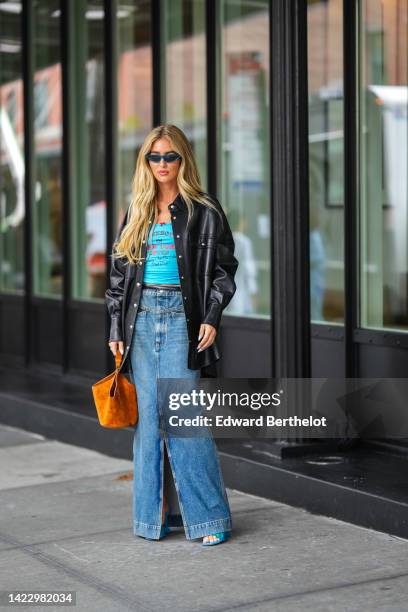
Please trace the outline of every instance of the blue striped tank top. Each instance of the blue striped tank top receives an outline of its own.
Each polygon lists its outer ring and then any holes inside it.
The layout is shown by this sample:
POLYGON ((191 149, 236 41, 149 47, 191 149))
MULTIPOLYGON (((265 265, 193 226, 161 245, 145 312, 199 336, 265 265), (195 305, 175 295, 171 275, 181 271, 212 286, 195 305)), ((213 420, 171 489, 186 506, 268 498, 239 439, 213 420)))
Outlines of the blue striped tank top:
POLYGON ((159 223, 154 225, 153 231, 150 231, 147 244, 146 257, 144 271, 143 282, 147 283, 162 284, 180 284, 172 226, 171 222, 166 223, 159 223))

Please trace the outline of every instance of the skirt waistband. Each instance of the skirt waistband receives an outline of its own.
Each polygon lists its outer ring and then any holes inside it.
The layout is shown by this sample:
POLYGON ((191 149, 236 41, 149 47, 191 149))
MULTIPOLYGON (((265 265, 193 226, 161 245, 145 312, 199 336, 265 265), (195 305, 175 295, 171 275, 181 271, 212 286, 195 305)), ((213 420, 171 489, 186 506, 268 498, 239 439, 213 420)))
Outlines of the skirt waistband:
POLYGON ((176 291, 180 292, 181 291, 181 287, 179 286, 175 286, 155 284, 149 284, 143 283, 142 285, 142 289, 151 289, 157 291, 176 291))

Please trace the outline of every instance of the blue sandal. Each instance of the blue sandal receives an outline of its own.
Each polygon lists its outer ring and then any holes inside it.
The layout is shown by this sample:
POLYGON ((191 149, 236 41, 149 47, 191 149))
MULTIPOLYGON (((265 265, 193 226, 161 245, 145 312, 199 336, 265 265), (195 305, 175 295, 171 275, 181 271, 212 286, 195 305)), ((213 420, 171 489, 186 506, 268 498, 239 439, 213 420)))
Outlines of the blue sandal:
MULTIPOLYGON (((223 531, 225 532, 221 532, 213 534, 208 534, 206 535, 211 535, 217 538, 216 540, 212 541, 202 542, 202 546, 207 546, 216 545, 224 542, 228 540, 230 533, 229 531, 223 531)), ((203 536, 206 537, 208 536, 203 536)))
POLYGON ((165 514, 165 518, 164 523, 161 528, 159 536, 159 539, 163 538, 166 535, 172 532, 171 528, 168 525, 168 511, 166 511, 165 514))

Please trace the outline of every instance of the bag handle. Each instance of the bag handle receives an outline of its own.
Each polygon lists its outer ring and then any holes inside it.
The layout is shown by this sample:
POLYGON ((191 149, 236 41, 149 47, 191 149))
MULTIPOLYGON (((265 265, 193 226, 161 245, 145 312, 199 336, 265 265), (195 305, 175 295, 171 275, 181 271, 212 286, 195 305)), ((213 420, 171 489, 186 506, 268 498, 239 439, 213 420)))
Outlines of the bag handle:
POLYGON ((122 355, 120 351, 118 349, 115 354, 115 365, 116 369, 118 369, 121 363, 122 357, 122 355))
POLYGON ((115 394, 117 386, 120 363, 121 365, 122 355, 118 349, 115 354, 115 370, 113 380, 110 389, 110 395, 112 398, 115 394))

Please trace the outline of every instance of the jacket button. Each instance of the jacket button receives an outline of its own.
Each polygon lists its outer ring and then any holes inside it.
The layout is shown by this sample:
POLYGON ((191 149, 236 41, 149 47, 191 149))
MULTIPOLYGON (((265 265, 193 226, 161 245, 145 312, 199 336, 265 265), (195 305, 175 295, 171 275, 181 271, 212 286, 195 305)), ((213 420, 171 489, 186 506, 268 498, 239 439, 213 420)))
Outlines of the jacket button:
POLYGON ((176 216, 173 216, 173 219, 176 219, 176 216))
POLYGON ((206 246, 205 245, 204 241, 202 244, 201 242, 202 246, 206 246))
POLYGON ((137 303, 134 303, 134 307, 137 307, 137 303))
POLYGON ((184 296, 184 300, 187 300, 187 298, 188 297, 184 296))
POLYGON ((142 265, 142 261, 140 261, 139 263, 140 267, 142 265))
POLYGON ((182 274, 181 279, 184 279, 184 276, 182 274))
POLYGON ((146 242, 145 239, 141 242, 145 243, 146 242))
POLYGON ((171 203, 170 208, 174 208, 174 205, 172 204, 171 203))
POLYGON ((141 283, 139 282, 137 282, 137 286, 140 286, 141 283))
POLYGON ((177 256, 180 258, 182 258, 182 255, 177 256))
POLYGON ((177 235, 177 238, 180 238, 180 235, 177 235))
POLYGON ((129 327, 132 329, 133 327, 133 325, 131 323, 129 327))
POLYGON ((126 349, 127 351, 129 348, 129 346, 127 346, 126 349))

